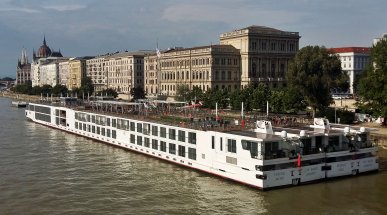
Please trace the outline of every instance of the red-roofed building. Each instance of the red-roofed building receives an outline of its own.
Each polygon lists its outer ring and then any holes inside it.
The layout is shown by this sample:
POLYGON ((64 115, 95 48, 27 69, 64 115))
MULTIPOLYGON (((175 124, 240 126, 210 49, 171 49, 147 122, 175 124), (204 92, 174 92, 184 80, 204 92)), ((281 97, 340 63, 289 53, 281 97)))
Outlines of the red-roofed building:
POLYGON ((342 47, 338 48, 331 48, 330 51, 338 55, 340 60, 341 60, 341 66, 343 71, 346 71, 349 77, 350 87, 349 91, 353 94, 354 92, 354 87, 353 85, 355 81, 360 74, 366 67, 369 64, 370 60, 370 48, 368 47, 342 47))

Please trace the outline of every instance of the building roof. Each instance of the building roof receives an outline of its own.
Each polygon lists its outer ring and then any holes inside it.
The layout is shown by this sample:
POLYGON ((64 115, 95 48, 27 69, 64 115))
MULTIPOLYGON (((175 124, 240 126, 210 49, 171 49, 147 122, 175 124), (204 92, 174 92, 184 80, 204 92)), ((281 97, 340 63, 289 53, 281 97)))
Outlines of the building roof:
POLYGON ((334 53, 346 53, 350 52, 357 53, 368 53, 370 52, 370 48, 368 47, 340 47, 338 48, 331 48, 330 50, 334 53))
POLYGON ((224 33, 220 35, 221 38, 228 37, 232 36, 230 37, 237 36, 243 34, 253 34, 272 35, 277 35, 286 36, 299 37, 299 33, 297 32, 284 31, 277 29, 264 26, 252 25, 247 27, 239 29, 224 33))
POLYGON ((196 50, 198 49, 215 48, 230 48, 236 50, 237 50, 234 46, 230 45, 221 45, 217 44, 215 45, 199 46, 195 47, 185 48, 179 48, 181 47, 174 49, 173 48, 162 52, 163 53, 168 53, 178 51, 196 50))
POLYGON ((127 52, 129 51, 121 52, 117 52, 107 57, 108 58, 117 58, 131 56, 143 56, 147 54, 151 54, 156 52, 152 50, 149 51, 145 50, 141 50, 139 51, 135 51, 127 52))

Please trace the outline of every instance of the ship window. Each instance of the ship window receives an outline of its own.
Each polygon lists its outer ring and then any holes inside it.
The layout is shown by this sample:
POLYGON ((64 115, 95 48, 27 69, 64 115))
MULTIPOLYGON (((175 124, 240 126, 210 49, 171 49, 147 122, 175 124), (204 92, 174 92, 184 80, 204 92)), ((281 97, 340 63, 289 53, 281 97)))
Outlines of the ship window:
POLYGON ((91 129, 89 128, 92 126, 88 125, 87 126, 87 132, 90 132, 91 129))
POLYGON ((164 127, 160 127, 160 136, 164 138, 166 138, 166 128, 164 127))
POLYGON ((78 122, 75 122, 75 128, 78 129, 78 122))
POLYGON ((150 133, 150 124, 148 123, 144 123, 143 126, 143 132, 145 135, 149 135, 150 133))
POLYGON ((150 146, 150 139, 146 137, 144 139, 144 146, 149 148, 150 146))
POLYGON ((253 158, 257 157, 258 153, 258 146, 257 142, 253 142, 244 140, 242 140, 242 147, 245 151, 246 150, 250 151, 251 157, 253 158))
POLYGON ((223 151, 223 138, 221 136, 220 141, 220 150, 223 151))
POLYGON ((175 140, 176 136, 176 130, 174 129, 169 129, 169 139, 174 140, 175 140))
POLYGON ((167 148, 166 146, 166 142, 162 141, 160 141, 160 150, 164 152, 166 152, 167 148))
POLYGON ((93 124, 92 129, 92 133, 95 133, 95 126, 93 124))
POLYGON ((92 115, 92 123, 95 123, 96 118, 95 115, 92 115))
POLYGON ((100 132, 100 127, 97 127, 97 133, 99 136, 100 132))
POLYGON ((228 152, 235 153, 236 153, 236 140, 232 139, 228 139, 228 143, 227 141, 228 145, 227 143, 228 152))
POLYGON ((158 136, 158 127, 156 126, 152 126, 152 135, 154 136, 158 136))
POLYGON ((107 129, 107 137, 110 137, 111 133, 111 130, 109 129, 107 129))
POLYGON ((112 130, 112 138, 116 139, 116 130, 112 130))
POLYGON ((196 160, 196 149, 194 148, 188 148, 188 158, 194 160, 196 160))
POLYGON ((135 131, 135 123, 134 122, 130 122, 130 129, 131 131, 135 131))
POLYGON ((339 145, 339 136, 330 136, 328 140, 328 146, 334 151, 338 149, 339 145))
POLYGON ((188 143, 195 144, 196 144, 196 133, 190 132, 188 132, 188 143))
POLYGON ((112 119, 108 118, 107 119, 107 126, 110 126, 110 120, 112 119))
POLYGON ((132 134, 130 136, 130 143, 135 144, 135 136, 136 135, 132 134))
POLYGON ((102 136, 105 136, 105 128, 102 128, 101 133, 102 136))
POLYGON ((215 138, 216 137, 212 136, 212 149, 215 149, 215 138))
POLYGON ((86 131, 86 124, 83 124, 83 131, 86 131))
POLYGON ((119 119, 117 119, 117 129, 119 129, 123 128, 123 124, 122 126, 123 120, 119 119))
POLYGON ((116 119, 112 119, 112 127, 116 127, 116 119))
POLYGON ((143 146, 142 145, 142 136, 137 136, 137 145, 143 146))
POLYGON ((178 131, 178 140, 182 142, 185 142, 185 131, 179 130, 178 131))
POLYGON ((137 123, 137 132, 142 133, 142 123, 137 123))
POLYGON ((158 140, 154 139, 152 139, 152 149, 158 150, 158 140))
POLYGON ((182 157, 185 157, 185 146, 183 146, 179 145, 178 148, 178 155, 182 157))
POLYGON ((169 143, 169 153, 172 154, 176 154, 176 145, 172 143, 169 143))

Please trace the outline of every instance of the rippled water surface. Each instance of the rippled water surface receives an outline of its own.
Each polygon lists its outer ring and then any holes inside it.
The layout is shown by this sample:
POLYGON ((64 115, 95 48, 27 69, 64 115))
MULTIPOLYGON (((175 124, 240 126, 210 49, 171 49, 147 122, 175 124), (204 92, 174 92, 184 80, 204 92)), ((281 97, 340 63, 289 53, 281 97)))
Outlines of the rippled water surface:
POLYGON ((382 172, 309 185, 262 192, 258 190, 184 168, 153 158, 127 151, 50 128, 25 120, 24 110, 11 107, 11 101, 0 97, 0 214, 330 214, 387 214, 387 173, 382 172))

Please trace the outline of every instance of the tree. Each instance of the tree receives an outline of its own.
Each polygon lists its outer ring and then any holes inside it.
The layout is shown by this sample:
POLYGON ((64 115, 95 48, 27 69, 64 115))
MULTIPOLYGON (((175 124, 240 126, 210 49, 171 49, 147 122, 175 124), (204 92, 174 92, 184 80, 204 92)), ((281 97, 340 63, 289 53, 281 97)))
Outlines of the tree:
POLYGON ((178 85, 176 89, 176 94, 175 99, 178 101, 186 101, 188 98, 189 92, 190 94, 189 86, 187 85, 181 84, 183 85, 178 85))
POLYGON ((387 51, 387 40, 384 39, 380 41, 375 45, 371 48, 371 63, 368 67, 363 73, 359 79, 357 87, 359 96, 361 101, 358 106, 367 110, 372 113, 376 114, 380 116, 387 116, 387 51))
POLYGON ((84 77, 83 79, 82 77, 80 91, 86 95, 92 95, 94 91, 94 86, 90 77, 84 77))
POLYGON ((330 92, 330 89, 336 86, 338 81, 344 74, 341 69, 341 63, 337 56, 329 53, 327 49, 323 47, 313 46, 308 46, 301 49, 290 63, 288 73, 285 75, 289 86, 295 88, 301 94, 308 105, 312 107, 314 116, 317 110, 322 110, 327 107, 333 102, 330 92))
POLYGON ((103 90, 99 93, 98 94, 104 95, 111 96, 115 98, 119 95, 118 94, 115 90, 111 88, 108 88, 103 90))
POLYGON ((214 89, 209 89, 204 95, 203 93, 203 98, 204 106, 209 108, 213 109, 216 107, 216 103, 218 103, 218 108, 226 108, 228 105, 228 91, 224 90, 214 89))
POLYGON ((56 95, 57 96, 67 96, 65 95, 69 92, 68 91, 67 87, 63 85, 58 84, 56 85, 52 88, 52 94, 56 95))
POLYGON ((145 97, 145 93, 142 87, 140 86, 138 87, 131 88, 131 89, 130 93, 132 97, 132 101, 139 99, 144 99, 145 97))

